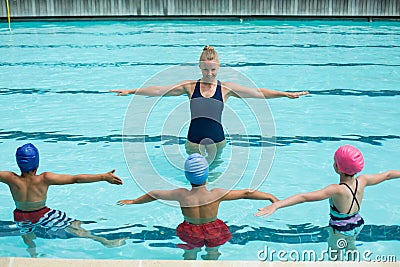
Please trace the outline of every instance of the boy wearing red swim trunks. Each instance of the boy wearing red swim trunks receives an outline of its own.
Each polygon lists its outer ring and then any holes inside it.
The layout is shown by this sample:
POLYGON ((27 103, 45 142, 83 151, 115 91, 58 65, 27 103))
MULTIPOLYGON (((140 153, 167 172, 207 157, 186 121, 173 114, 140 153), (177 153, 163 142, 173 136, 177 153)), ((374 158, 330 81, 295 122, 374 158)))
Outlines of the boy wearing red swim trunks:
POLYGON ((95 236, 80 226, 82 222, 70 218, 66 216, 65 212, 51 209, 46 206, 46 201, 48 189, 50 185, 60 185, 78 183, 88 183, 102 181, 106 181, 112 184, 122 184, 122 180, 114 174, 114 170, 103 174, 80 174, 76 175, 64 174, 57 174, 49 172, 44 172, 40 174, 36 173, 39 166, 39 150, 32 144, 28 143, 18 148, 16 152, 16 161, 21 171, 21 175, 8 171, 0 171, 0 181, 8 185, 10 189, 16 208, 14 211, 14 220, 19 228, 28 251, 32 257, 37 257, 36 246, 33 240, 36 238, 35 231, 37 227, 42 227, 49 231, 63 230, 75 236, 89 238, 99 242, 108 247, 120 246, 124 243, 124 239, 116 240, 109 240, 103 237, 95 236))
POLYGON ((176 245, 186 251, 183 255, 185 260, 193 260, 197 259, 197 254, 204 245, 208 254, 202 256, 203 259, 210 260, 217 260, 221 254, 218 252, 218 247, 229 241, 232 235, 227 225, 222 221, 217 218, 219 205, 222 201, 242 199, 249 199, 268 200, 272 202, 279 201, 276 197, 268 193, 246 189, 242 190, 228 190, 217 188, 210 190, 206 189, 206 182, 209 172, 209 167, 206 159, 198 153, 190 155, 185 162, 185 176, 192 186, 191 190, 184 188, 180 188, 172 190, 153 190, 142 196, 133 200, 120 200, 117 204, 121 205, 138 204, 147 203, 159 199, 179 202, 184 220, 177 228, 177 236, 187 244, 176 245))

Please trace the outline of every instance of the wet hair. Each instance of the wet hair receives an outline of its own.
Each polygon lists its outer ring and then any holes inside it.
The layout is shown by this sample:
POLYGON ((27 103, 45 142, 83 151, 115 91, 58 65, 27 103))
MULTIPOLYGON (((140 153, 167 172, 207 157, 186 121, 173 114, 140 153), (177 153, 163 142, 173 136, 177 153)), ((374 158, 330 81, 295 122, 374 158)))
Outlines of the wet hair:
POLYGON ((202 53, 201 53, 199 61, 202 62, 202 61, 213 60, 217 61, 218 63, 220 62, 219 59, 218 54, 214 48, 213 46, 206 45, 203 49, 202 53))

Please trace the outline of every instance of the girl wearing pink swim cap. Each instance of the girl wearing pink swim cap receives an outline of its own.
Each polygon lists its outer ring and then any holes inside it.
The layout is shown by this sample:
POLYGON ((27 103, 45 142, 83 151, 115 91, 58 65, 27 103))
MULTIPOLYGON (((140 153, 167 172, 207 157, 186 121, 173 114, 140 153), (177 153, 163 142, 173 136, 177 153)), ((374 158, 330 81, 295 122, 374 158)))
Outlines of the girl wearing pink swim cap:
POLYGON ((258 216, 270 216, 278 209, 305 202, 309 202, 329 199, 330 205, 330 217, 328 229, 329 234, 328 241, 328 254, 331 260, 351 260, 351 256, 357 255, 346 251, 356 251, 355 241, 364 224, 364 220, 359 213, 364 193, 364 188, 367 186, 375 185, 389 179, 400 178, 400 170, 392 170, 376 174, 363 174, 357 177, 353 177, 358 173, 361 172, 364 166, 364 159, 362 154, 355 146, 345 145, 338 148, 334 155, 334 170, 339 176, 339 183, 329 185, 322 189, 312 192, 296 194, 280 201, 274 203, 259 210, 255 215, 258 216), (348 246, 344 247, 339 241, 346 240, 348 246), (346 254, 346 258, 342 257, 346 254))

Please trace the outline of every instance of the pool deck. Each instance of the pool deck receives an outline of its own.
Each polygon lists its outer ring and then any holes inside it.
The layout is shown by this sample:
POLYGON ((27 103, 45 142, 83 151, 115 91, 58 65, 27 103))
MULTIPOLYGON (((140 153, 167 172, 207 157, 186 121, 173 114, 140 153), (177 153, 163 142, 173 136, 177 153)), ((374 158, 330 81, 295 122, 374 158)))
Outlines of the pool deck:
POLYGON ((327 267, 356 266, 371 266, 375 267, 379 266, 390 267, 400 267, 400 262, 377 263, 369 262, 277 262, 245 261, 194 261, 172 260, 103 260, 59 259, 51 259, 43 258, 39 259, 23 258, 12 258, 0 258, 0 267, 47 267, 51 266, 64 267, 108 267, 112 266, 125 267, 156 267, 160 266, 171 267, 192 267, 209 267, 218 265, 220 267, 246 267, 250 266, 255 267, 259 266, 280 267, 284 267, 293 266, 297 267, 302 266, 327 267))
POLYGON ((7 19, 9 10, 11 15, 11 22, 15 19, 28 19, 32 20, 45 19, 110 18, 116 19, 123 17, 127 19, 160 19, 187 18, 198 19, 207 17, 213 19, 226 17, 231 18, 249 18, 262 17, 266 18, 277 17, 296 18, 309 17, 330 18, 334 17, 349 18, 391 18, 400 18, 400 6, 397 0, 293 0, 262 0, 254 1, 232 0, 167 0, 160 1, 130 0, 63 1, 49 0, 14 0, 12 1, 0 1, 0 19, 7 19))

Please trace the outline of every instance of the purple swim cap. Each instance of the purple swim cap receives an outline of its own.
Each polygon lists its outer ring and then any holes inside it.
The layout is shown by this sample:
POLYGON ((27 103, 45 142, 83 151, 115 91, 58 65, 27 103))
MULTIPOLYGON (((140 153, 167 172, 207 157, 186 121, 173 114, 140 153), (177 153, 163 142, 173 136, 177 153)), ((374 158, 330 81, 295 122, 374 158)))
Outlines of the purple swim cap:
POLYGON ((362 154, 361 151, 354 147, 349 145, 345 145, 338 148, 334 155, 334 158, 337 165, 338 170, 343 173, 352 176, 357 173, 361 172, 364 166, 364 159, 362 154))
POLYGON ((209 172, 209 168, 207 160, 201 155, 197 153, 196 153, 189 155, 189 156, 186 160, 184 166, 185 171, 185 175, 188 181, 195 185, 199 185, 203 184, 206 180, 208 176, 209 172))
POLYGON ((22 172, 29 172, 39 167, 39 154, 38 150, 33 144, 29 143, 18 148, 16 152, 16 160, 19 167, 22 172))

